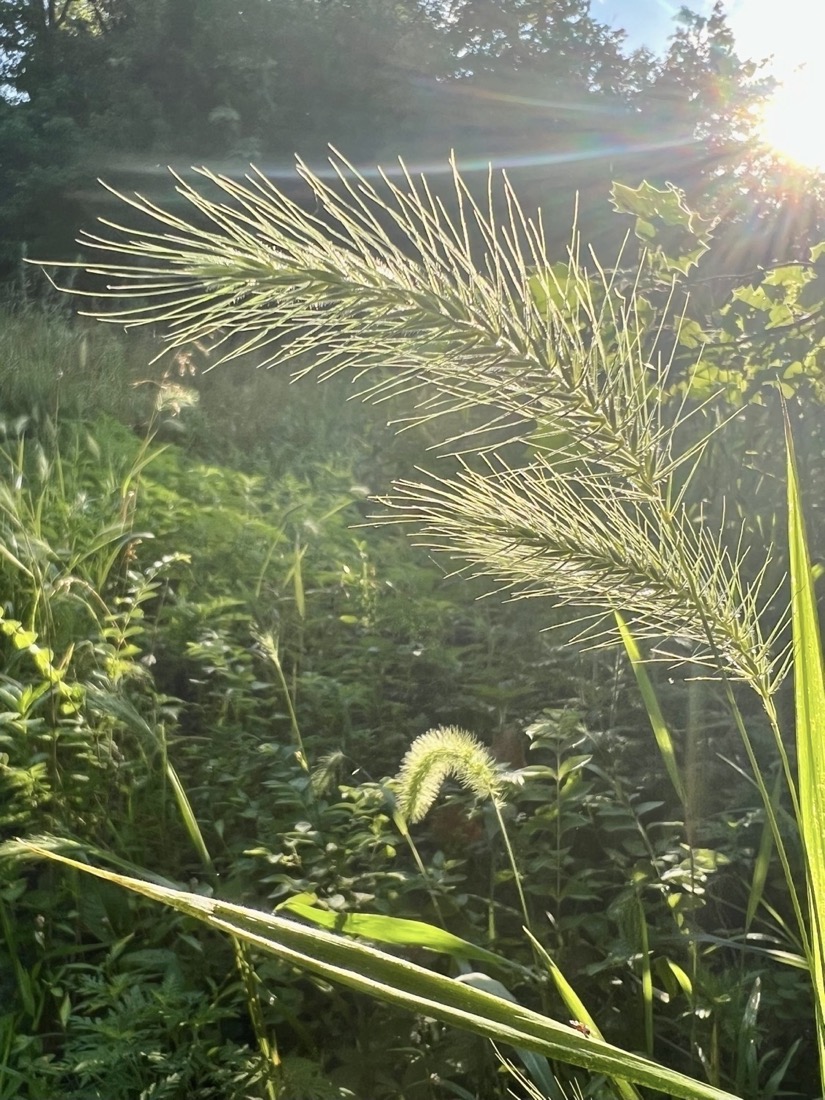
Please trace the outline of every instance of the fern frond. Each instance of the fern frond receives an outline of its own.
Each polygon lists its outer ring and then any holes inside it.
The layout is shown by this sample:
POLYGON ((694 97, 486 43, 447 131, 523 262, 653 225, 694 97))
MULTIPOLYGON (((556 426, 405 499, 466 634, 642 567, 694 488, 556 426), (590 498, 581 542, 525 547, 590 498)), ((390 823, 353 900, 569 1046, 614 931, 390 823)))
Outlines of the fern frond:
POLYGON ((414 822, 421 821, 435 801, 444 781, 452 776, 480 799, 497 798, 501 785, 496 763, 489 751, 471 734, 456 727, 449 726, 435 728, 417 738, 405 755, 397 778, 399 807, 405 819, 414 822))

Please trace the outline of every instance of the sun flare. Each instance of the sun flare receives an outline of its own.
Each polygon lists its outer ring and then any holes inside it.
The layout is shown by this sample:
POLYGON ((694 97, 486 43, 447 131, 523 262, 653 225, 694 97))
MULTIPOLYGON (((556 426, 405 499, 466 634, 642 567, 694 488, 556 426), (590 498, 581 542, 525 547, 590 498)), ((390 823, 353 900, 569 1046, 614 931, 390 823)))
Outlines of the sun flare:
POLYGON ((759 130, 762 141, 782 159, 810 170, 825 171, 825 67, 821 61, 822 46, 825 41, 825 0, 729 0, 730 19, 740 56, 766 62, 762 73, 773 77, 779 83, 776 91, 765 105, 759 130))
POLYGON ((825 72, 808 64, 781 79, 780 85, 765 107, 760 127, 762 140, 780 156, 804 168, 825 172, 825 72))

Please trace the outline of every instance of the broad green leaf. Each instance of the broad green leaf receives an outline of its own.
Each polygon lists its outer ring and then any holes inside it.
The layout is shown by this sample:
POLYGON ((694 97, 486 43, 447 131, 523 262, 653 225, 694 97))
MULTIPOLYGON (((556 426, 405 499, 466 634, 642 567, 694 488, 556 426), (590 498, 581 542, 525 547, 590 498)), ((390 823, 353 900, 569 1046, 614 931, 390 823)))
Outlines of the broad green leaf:
POLYGON ((800 289, 813 277, 807 268, 798 263, 791 263, 774 268, 764 276, 763 283, 769 286, 784 287, 794 290, 800 289))
POLYGON ((25 649, 30 647, 36 643, 38 635, 34 632, 25 630, 19 621, 11 619, 5 619, 2 624, 3 633, 11 637, 14 645, 16 649, 25 649))
POLYGON ((541 312, 549 315, 553 310, 569 311, 575 303, 575 299, 571 302, 568 296, 571 287, 576 285, 578 274, 567 263, 561 262, 551 265, 528 279, 528 286, 530 295, 535 305, 541 312))
POLYGON ((800 831, 807 868, 810 927, 810 952, 816 1014, 820 1070, 825 1087, 825 676, 812 569, 809 555, 790 425, 786 415, 786 433, 788 464, 788 527, 793 638, 793 655, 800 831))
POLYGON ((616 211, 633 215, 636 219, 635 234, 647 246, 653 247, 667 269, 679 271, 686 275, 708 249, 713 223, 702 218, 686 205, 684 192, 670 184, 664 189, 656 188, 644 180, 636 189, 620 183, 613 183, 611 191, 611 201, 616 211))
POLYGON ((739 1100, 732 1094, 575 1031, 565 1024, 367 946, 287 919, 180 890, 171 890, 145 881, 84 864, 31 844, 20 842, 5 850, 38 858, 46 858, 120 886, 158 902, 310 972, 376 998, 465 1029, 499 1042, 533 1051, 614 1078, 623 1078, 683 1100, 739 1100))
POLYGON ((337 913, 314 906, 298 898, 291 898, 278 906, 278 911, 285 910, 326 929, 373 940, 377 942, 407 947, 419 947, 456 957, 484 962, 494 966, 512 969, 514 965, 509 960, 428 923, 378 914, 350 913, 337 913))

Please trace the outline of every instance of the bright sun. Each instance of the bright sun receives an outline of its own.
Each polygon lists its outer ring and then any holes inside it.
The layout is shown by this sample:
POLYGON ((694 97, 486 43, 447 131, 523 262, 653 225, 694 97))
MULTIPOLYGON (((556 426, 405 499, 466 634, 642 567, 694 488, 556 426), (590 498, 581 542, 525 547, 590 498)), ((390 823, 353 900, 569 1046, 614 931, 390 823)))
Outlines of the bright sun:
POLYGON ((825 0, 731 0, 726 4, 740 57, 769 59, 765 71, 777 79, 780 86, 765 108, 760 136, 782 157, 808 169, 825 170, 825 69, 821 57, 825 34, 825 0))
POLYGON ((781 79, 781 84, 765 108, 760 128, 762 139, 782 157, 804 167, 825 172, 825 70, 817 66, 806 65, 781 79))

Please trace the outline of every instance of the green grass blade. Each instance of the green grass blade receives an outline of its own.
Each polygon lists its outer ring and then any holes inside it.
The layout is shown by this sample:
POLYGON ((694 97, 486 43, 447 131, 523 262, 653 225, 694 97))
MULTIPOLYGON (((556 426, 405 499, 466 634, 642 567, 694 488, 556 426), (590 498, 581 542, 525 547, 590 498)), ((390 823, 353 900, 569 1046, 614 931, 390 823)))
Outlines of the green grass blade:
MULTIPOLYGON (((585 1026, 592 1035, 601 1040, 602 1034, 597 1023, 573 987, 552 957, 530 932, 527 932, 538 957, 545 965, 572 1020, 585 1026)), ((620 1078, 613 1081, 622 1100, 640 1100, 640 1095, 635 1087, 628 1081, 620 1078)))
POLYGON ((6 848, 6 852, 51 860, 118 885, 163 904, 312 973, 378 999, 510 1045, 523 1048, 598 1073, 635 1082, 681 1100, 738 1100, 734 1095, 578 1032, 559 1022, 367 946, 294 921, 183 891, 165 889, 152 883, 83 864, 22 841, 6 848))
POLYGON ((645 1034, 645 1049, 648 1054, 652 1054, 654 1045, 653 1008, 653 980, 651 966, 648 925, 645 911, 641 896, 637 893, 636 901, 637 905, 640 925, 641 943, 641 953, 640 965, 645 1034))
POLYGON ((302 621, 306 619, 306 613, 305 592, 303 580, 302 561, 307 548, 306 546, 301 546, 296 538, 293 558, 292 575, 295 603, 298 614, 302 621))
POLYGON ((173 764, 167 758, 165 766, 167 779, 172 789, 179 812, 190 840, 205 868, 210 874, 214 874, 215 870, 213 862, 187 793, 173 764))
POLYGON ((129 701, 110 692, 97 689, 87 689, 87 697, 91 708, 97 712, 111 717, 122 723, 148 742, 154 742, 161 751, 165 775, 173 793, 180 816, 190 840, 204 866, 210 873, 214 873, 213 862, 186 791, 174 766, 168 758, 162 733, 150 725, 129 701))
POLYGON ((655 739, 670 779, 683 806, 687 807, 687 796, 680 772, 671 735, 659 705, 657 697, 637 644, 624 619, 619 613, 615 612, 615 618, 619 632, 634 673, 651 725, 655 739))
POLYGON ((309 762, 305 749, 292 696, 280 658, 280 652, 277 638, 270 632, 264 632, 257 636, 262 652, 269 660, 276 673, 279 684, 282 689, 290 720, 293 738, 296 746, 296 758, 303 769, 308 772, 310 768, 309 762))
POLYGON ((547 968, 565 1005, 566 1009, 575 1020, 585 1025, 592 1034, 601 1039, 602 1035, 596 1022, 576 992, 554 960, 542 945, 529 932, 528 935, 539 957, 547 968))
POLYGON ((821 1079, 825 1091, 825 676, 812 569, 808 549, 792 438, 786 416, 786 431, 788 466, 788 528, 791 592, 792 631, 800 833, 807 867, 810 928, 810 959, 815 1001, 821 1079))
MULTIPOLYGON (((773 835, 769 821, 765 821, 752 875, 746 912, 745 931, 750 928, 764 896, 764 892, 771 860, 774 850, 773 835)), ((774 811, 779 812, 783 777, 781 771, 777 775, 772 794, 774 811)))
POLYGON ((5 945, 5 951, 16 981, 19 997, 24 1010, 32 1021, 36 1020, 38 1014, 34 986, 31 974, 26 968, 21 957, 18 947, 14 923, 10 918, 4 901, 0 898, 0 927, 5 945))
POLYGON ((288 900, 277 907, 279 911, 286 911, 328 930, 369 939, 377 942, 407 947, 417 947, 452 956, 486 963, 497 968, 513 969, 517 965, 503 957, 471 943, 442 929, 425 922, 388 916, 380 914, 356 913, 339 913, 319 908, 301 899, 307 896, 303 895, 288 900))

